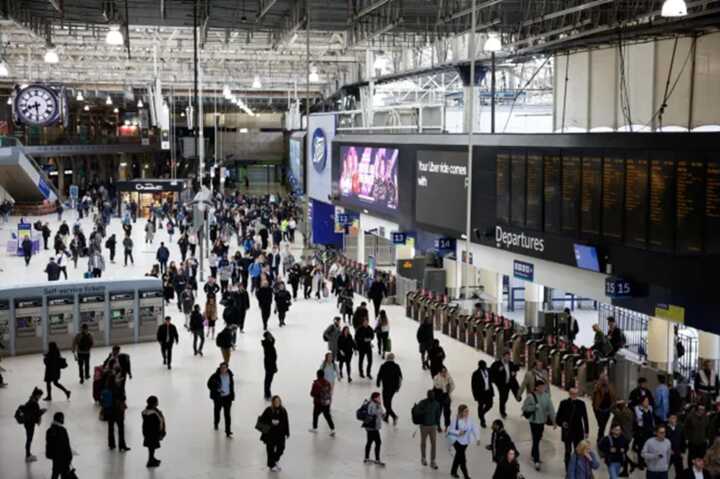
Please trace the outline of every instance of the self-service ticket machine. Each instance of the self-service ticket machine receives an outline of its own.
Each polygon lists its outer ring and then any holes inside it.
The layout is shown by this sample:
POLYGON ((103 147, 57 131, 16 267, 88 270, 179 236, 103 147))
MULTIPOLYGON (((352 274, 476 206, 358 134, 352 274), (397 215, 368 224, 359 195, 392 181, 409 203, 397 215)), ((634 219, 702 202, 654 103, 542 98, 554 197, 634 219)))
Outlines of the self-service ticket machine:
POLYGON ((47 339, 48 343, 55 342, 60 349, 68 349, 72 347, 74 337, 77 332, 75 326, 75 299, 74 295, 64 295, 60 296, 49 296, 47 299, 47 339))
POLYGON ((109 295, 110 305, 110 326, 109 331, 111 344, 119 344, 133 342, 135 337, 135 333, 134 329, 136 309, 135 298, 134 292, 130 291, 113 292, 109 295))
POLYGON ((107 345, 106 339, 107 323, 105 300, 105 294, 91 293, 89 294, 80 294, 78 299, 79 315, 79 325, 87 324, 89 333, 93 334, 95 346, 107 345))
POLYGON ((14 354, 20 354, 40 352, 45 351, 45 346, 43 330, 43 323, 44 311, 43 298, 39 296, 31 298, 19 298, 14 300, 14 314, 15 318, 14 339, 14 354))
POLYGON ((163 323, 164 313, 164 303, 162 291, 158 290, 147 290, 143 291, 139 291, 139 341, 146 341, 155 340, 158 326, 163 323))

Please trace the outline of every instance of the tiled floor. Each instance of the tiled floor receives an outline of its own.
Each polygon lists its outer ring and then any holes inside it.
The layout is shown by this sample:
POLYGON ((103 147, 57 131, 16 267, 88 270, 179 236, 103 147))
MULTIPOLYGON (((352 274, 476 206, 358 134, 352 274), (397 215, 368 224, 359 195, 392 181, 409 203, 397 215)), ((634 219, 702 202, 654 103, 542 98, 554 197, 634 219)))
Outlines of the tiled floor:
MULTIPOLYGON (((193 358, 189 334, 181 329, 181 341, 175 352, 172 372, 162 367, 159 347, 154 342, 123 347, 132 356, 134 377, 129 383, 126 432, 131 451, 123 455, 106 448, 106 424, 98 421, 98 410, 91 399, 91 384, 79 385, 73 362, 61 379, 73 391, 72 401, 57 398, 50 404, 48 417, 55 411, 64 411, 73 448, 80 454, 73 461, 81 478, 122 478, 189 479, 262 478, 276 475, 265 470, 265 450, 252 426, 266 404, 262 396, 263 373, 258 310, 254 299, 246 334, 241 336, 230 364, 236 375, 237 399, 232 408, 235 438, 229 439, 212 429, 212 406, 204 383, 220 361, 220 353, 212 342, 206 344, 206 356, 193 358), (146 453, 142 446, 140 413, 149 394, 157 395, 168 422, 168 435, 158 453, 163 465, 153 472, 145 469, 146 453)), ((326 427, 321 421, 321 434, 309 435, 312 406, 309 387, 325 350, 321 332, 336 312, 332 302, 300 301, 290 309, 287 328, 279 329, 275 318, 271 321, 277 341, 279 371, 272 391, 282 396, 290 415, 291 435, 282 463, 284 470, 279 475, 290 478, 379 477, 393 478, 448 477, 451 459, 445 439, 440 439, 438 472, 420 466, 416 428, 410 423, 410 408, 431 385, 430 375, 420 369, 415 337, 416 324, 405 318, 402 307, 388 306, 394 349, 406 379, 394 405, 401 417, 397 428, 387 427, 382 432, 385 469, 362 465, 364 434, 355 418, 355 410, 375 388, 369 381, 357 379, 351 384, 341 383, 336 387, 332 413, 337 424, 337 438, 329 438, 326 427)), ((49 422, 45 419, 32 447, 40 461, 27 466, 23 459, 24 430, 12 419, 16 406, 25 401, 34 385, 41 385, 43 369, 40 355, 3 359, 9 388, 0 390, 0 479, 36 479, 49 477, 50 465, 44 457, 44 435, 49 422)), ((548 433, 542 445, 544 470, 540 475, 532 469, 529 458, 530 432, 516 402, 511 401, 507 428, 521 451, 521 469, 526 478, 563 477, 562 447, 557 430, 548 433)), ((470 391, 470 376, 479 358, 490 358, 445 336, 440 339, 448 354, 447 365, 457 384, 453 408, 464 401, 476 412, 470 391)), ((144 247, 140 222, 133 233, 137 247, 135 268, 125 268, 119 263, 108 266, 107 277, 141 276, 150 269, 159 242, 168 239, 163 231, 157 235, 153 247, 144 247)), ((42 252, 26 269, 21 258, 2 256, 0 260, 4 282, 25 283, 46 277, 42 272, 50 252, 42 252)), ((484 447, 473 447, 469 450, 470 473, 475 479, 490 478, 494 468, 484 447)), ((105 348, 93 352, 92 365, 99 362, 109 353, 105 348)), ((181 321, 175 305, 168 307, 178 325, 181 321)), ((70 268, 71 278, 79 279, 83 270, 70 268)), ((110 230, 120 234, 120 224, 115 218, 110 230)), ((483 446, 490 440, 486 429, 480 435, 483 446)), ((5 241, 9 234, 7 225, 0 233, 0 240, 5 241)), ((554 389, 553 394, 556 403, 564 394, 554 389)), ((380 365, 380 358, 374 356, 374 371, 380 365)), ((498 417, 496 405, 489 419, 498 417)), ((172 255, 179 255, 172 244, 172 255)), ((50 220, 55 230, 55 217, 50 220)))

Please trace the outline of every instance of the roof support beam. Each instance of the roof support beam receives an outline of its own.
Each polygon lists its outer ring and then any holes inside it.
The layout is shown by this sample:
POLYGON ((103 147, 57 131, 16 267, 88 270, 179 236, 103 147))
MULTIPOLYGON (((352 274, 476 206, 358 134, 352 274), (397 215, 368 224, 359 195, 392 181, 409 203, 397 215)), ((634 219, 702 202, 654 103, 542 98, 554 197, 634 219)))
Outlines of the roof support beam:
MULTIPOLYGON (((472 6, 458 11, 449 15, 449 16, 440 19, 439 22, 446 23, 450 21, 470 15, 472 12, 472 6)), ((501 3, 505 0, 490 0, 479 4, 476 8, 477 11, 491 7, 501 3)))
POLYGON ((49 0, 49 2, 53 7, 57 11, 62 15, 64 14, 64 10, 63 5, 64 1, 62 0, 49 0))
POLYGON ((350 24, 354 23, 361 18, 366 16, 376 10, 391 2, 392 0, 378 0, 373 3, 367 6, 354 15, 349 19, 347 23, 350 24))
POLYGON ((277 2, 277 0, 259 0, 259 12, 256 18, 256 23, 259 23, 264 17, 273 7, 277 2))
POLYGON ((595 0, 590 2, 546 14, 526 21, 522 23, 522 26, 526 26, 560 17, 601 6, 608 3, 612 3, 616 0, 595 0))

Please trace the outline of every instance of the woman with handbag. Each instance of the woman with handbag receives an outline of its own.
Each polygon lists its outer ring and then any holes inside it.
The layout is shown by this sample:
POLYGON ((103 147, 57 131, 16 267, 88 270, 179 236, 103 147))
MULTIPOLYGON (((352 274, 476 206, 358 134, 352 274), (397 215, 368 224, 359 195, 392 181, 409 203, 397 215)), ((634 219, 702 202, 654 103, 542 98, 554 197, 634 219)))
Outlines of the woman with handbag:
POLYGON ((160 446, 160 442, 166 435, 166 425, 164 417, 162 413, 158 408, 159 402, 157 396, 149 396, 146 401, 146 407, 142 412, 142 431, 144 439, 143 445, 148 449, 148 461, 146 465, 149 468, 159 467, 161 461, 155 457, 155 452, 160 446))
POLYGON ((458 408, 457 416, 447 429, 448 440, 455 450, 455 454, 451 469, 451 476, 455 478, 459 477, 457 473, 459 467, 465 479, 470 479, 467 469, 466 451, 468 446, 475 441, 479 446, 479 434, 477 426, 470 417, 470 410, 465 404, 461 404, 458 408))
POLYGON ((571 456, 568 466, 566 478, 569 479, 593 479, 593 471, 599 469, 599 463, 596 456, 592 451, 590 442, 587 440, 582 440, 578 445, 571 456))
POLYGON ((265 443, 267 454, 267 467, 274 472, 278 472, 282 470, 279 464, 279 461, 285 449, 285 442, 290 436, 288 415, 286 409, 282 406, 282 402, 279 396, 273 396, 271 402, 271 406, 267 407, 258 419, 255 427, 261 434, 260 440, 265 443))
POLYGON ((45 369, 44 376, 44 380, 46 384, 47 394, 44 400, 47 401, 52 401, 52 389, 51 384, 54 385, 65 393, 68 400, 70 400, 71 392, 62 385, 59 382, 61 375, 61 370, 67 367, 67 360, 61 356, 57 344, 51 341, 48 345, 48 351, 44 358, 45 369))

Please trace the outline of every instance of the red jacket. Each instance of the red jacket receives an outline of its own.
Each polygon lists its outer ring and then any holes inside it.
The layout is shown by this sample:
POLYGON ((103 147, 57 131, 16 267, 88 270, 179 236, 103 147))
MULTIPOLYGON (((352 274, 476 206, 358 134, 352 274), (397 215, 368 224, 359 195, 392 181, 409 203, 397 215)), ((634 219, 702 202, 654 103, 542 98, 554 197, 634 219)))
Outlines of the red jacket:
POLYGON ((315 406, 329 406, 331 402, 332 392, 332 386, 326 379, 322 378, 323 379, 317 379, 313 382, 310 394, 312 398, 313 396, 315 406))

